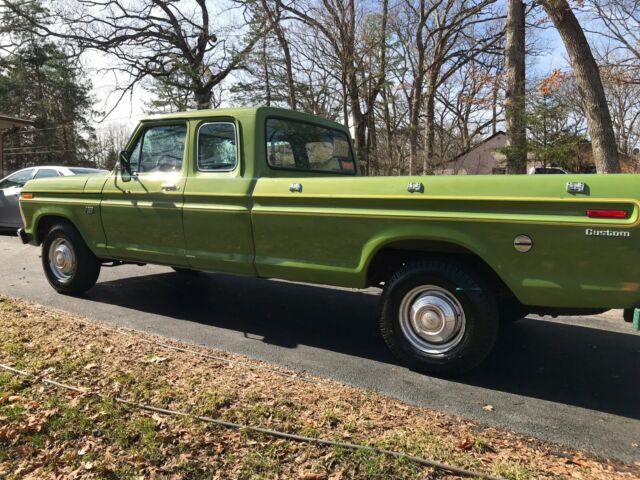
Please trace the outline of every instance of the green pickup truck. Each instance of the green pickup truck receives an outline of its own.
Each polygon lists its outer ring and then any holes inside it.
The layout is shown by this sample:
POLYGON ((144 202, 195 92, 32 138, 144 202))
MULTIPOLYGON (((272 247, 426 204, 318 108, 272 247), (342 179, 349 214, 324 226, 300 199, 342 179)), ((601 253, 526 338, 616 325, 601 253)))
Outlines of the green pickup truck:
POLYGON ((159 116, 141 121, 112 173, 33 180, 23 187, 20 203, 25 227, 18 232, 24 242, 42 246, 42 263, 49 283, 60 293, 77 294, 93 287, 103 264, 146 263, 168 265, 181 274, 209 271, 357 288, 382 287, 380 329, 391 350, 409 367, 431 373, 457 373, 471 369, 482 361, 493 347, 500 324, 534 313, 551 315, 596 313, 613 308, 632 310, 640 305, 640 175, 574 175, 361 177, 348 130, 342 125, 306 114, 273 108, 245 108, 197 111, 159 116))

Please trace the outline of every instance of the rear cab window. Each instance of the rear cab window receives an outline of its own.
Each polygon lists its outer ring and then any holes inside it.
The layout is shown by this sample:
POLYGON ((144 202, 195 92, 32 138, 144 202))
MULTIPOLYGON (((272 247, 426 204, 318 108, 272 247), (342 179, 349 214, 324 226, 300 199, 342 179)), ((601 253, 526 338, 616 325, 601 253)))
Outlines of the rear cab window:
POLYGON ((355 175, 356 167, 350 141, 347 134, 343 131, 305 122, 272 117, 266 119, 266 156, 268 164, 271 168, 278 169, 337 174, 355 175))

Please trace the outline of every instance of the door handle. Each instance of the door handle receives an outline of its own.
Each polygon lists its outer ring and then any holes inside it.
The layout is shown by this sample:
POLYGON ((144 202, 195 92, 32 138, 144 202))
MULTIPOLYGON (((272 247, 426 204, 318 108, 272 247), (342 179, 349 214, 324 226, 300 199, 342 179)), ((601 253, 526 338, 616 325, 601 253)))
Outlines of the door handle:
POLYGON ((163 184, 162 183, 161 188, 163 191, 177 191, 178 189, 177 185, 173 184, 163 184))
POLYGON ((289 187, 290 192, 302 192, 302 184, 300 183, 291 183, 289 187))

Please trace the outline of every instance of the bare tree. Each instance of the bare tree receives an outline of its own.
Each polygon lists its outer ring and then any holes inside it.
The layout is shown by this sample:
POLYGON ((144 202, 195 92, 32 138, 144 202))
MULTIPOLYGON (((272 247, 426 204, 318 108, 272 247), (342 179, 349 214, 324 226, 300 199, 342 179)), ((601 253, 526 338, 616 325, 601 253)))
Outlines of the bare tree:
POLYGON ((131 133, 131 129, 124 124, 113 124, 103 127, 97 130, 95 138, 92 143, 90 150, 93 161, 96 167, 111 170, 118 160, 118 155, 125 147, 131 133))
POLYGON ((503 64, 500 60, 501 55, 496 55, 485 54, 458 70, 438 91, 437 100, 443 106, 439 109, 448 115, 456 133, 449 134, 457 139, 457 149, 456 154, 469 149, 478 139, 484 135, 488 127, 491 127, 491 133, 495 134, 494 126, 502 116, 502 111, 498 104, 496 83, 503 73, 503 64))
MULTIPOLYGON (((343 108, 343 118, 346 125, 352 124, 355 132, 355 142, 360 160, 363 165, 368 166, 368 151, 371 144, 369 129, 373 127, 374 103, 384 84, 385 76, 377 64, 375 72, 362 68, 363 57, 359 47, 359 35, 363 13, 354 0, 320 0, 316 2, 309 0, 298 0, 282 7, 299 21, 311 28, 322 37, 331 50, 331 54, 337 65, 340 84, 342 88, 343 108)), ((382 11, 379 38, 376 43, 382 58, 386 50, 386 25, 388 1, 382 0, 380 7, 382 11)))
POLYGON ((607 53, 614 56, 617 64, 628 69, 632 69, 636 77, 635 81, 639 82, 638 75, 640 67, 640 0, 588 0, 586 6, 595 21, 591 32, 609 41, 610 45, 607 49, 607 53))
POLYGON ((615 55, 607 56, 607 63, 601 67, 605 91, 611 111, 613 125, 616 135, 619 151, 630 156, 640 144, 640 86, 635 75, 636 70, 621 59, 617 60, 615 55))
POLYGON ((575 79, 581 95, 586 116, 589 134, 592 141, 593 157, 598 173, 619 173, 620 169, 616 140, 612 125, 610 113, 600 75, 599 69, 583 30, 571 8, 566 0, 540 0, 540 3, 558 31, 567 50, 575 79))
POLYGON ((36 34, 60 38, 73 43, 82 51, 92 50, 105 53, 115 60, 115 65, 106 68, 128 79, 118 90, 121 99, 143 80, 150 78, 161 78, 168 85, 178 88, 186 88, 183 83, 173 83, 175 78, 188 78, 189 87, 198 108, 210 108, 213 89, 238 67, 244 57, 254 46, 264 33, 264 29, 248 21, 246 40, 238 44, 225 37, 221 27, 216 30, 206 0, 197 0, 190 6, 170 0, 73 0, 69 4, 57 3, 48 14, 49 20, 46 24, 40 16, 33 15, 22 0, 4 0, 4 9, 27 22, 36 34), (51 24, 58 25, 55 29, 51 24))
POLYGON ((282 17, 283 9, 281 0, 261 0, 261 5, 272 31, 275 36, 282 51, 285 66, 289 108, 295 111, 297 106, 296 97, 296 89, 294 79, 290 46, 283 25, 282 17))
POLYGON ((407 72, 400 72, 399 82, 411 86, 404 89, 409 105, 409 140, 410 148, 409 169, 411 174, 418 159, 420 120, 424 115, 424 146, 421 173, 431 173, 438 161, 435 154, 435 141, 436 133, 435 118, 436 94, 442 84, 464 65, 471 61, 479 54, 497 46, 503 31, 490 28, 497 15, 489 9, 495 0, 437 0, 429 2, 425 0, 404 0, 402 13, 395 24, 394 33, 399 39, 401 54, 407 58, 407 72))

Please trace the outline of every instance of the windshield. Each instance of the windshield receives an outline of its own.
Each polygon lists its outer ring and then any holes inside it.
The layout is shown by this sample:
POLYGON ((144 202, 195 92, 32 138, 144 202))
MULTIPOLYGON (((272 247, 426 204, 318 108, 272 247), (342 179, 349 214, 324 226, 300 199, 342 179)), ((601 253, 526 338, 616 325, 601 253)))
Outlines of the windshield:
POLYGON ((0 189, 4 189, 14 187, 22 187, 33 175, 35 169, 29 169, 25 170, 19 171, 7 177, 0 182, 0 189))

